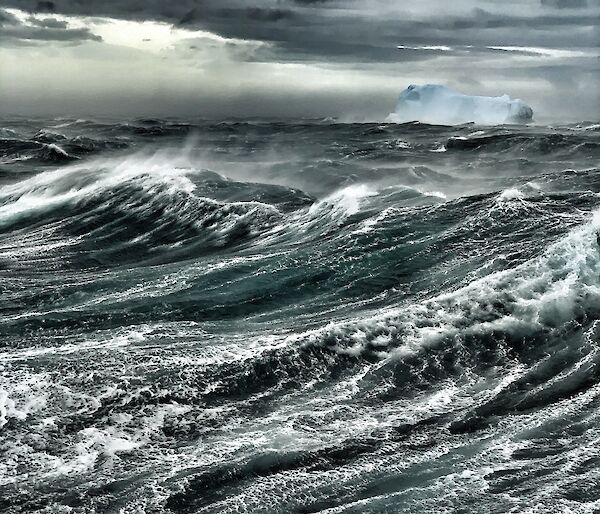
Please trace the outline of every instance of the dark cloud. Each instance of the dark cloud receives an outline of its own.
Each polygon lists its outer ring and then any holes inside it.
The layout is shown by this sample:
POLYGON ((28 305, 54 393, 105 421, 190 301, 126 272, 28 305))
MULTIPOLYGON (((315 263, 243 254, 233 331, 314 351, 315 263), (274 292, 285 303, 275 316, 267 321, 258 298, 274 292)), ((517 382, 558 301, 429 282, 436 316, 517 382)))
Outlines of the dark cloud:
POLYGON ((37 27, 17 26, 18 27, 0 28, 0 40, 8 40, 15 39, 23 41, 66 41, 70 42, 85 41, 102 41, 102 38, 92 33, 87 29, 58 29, 37 27))
POLYGON ((69 29, 66 22, 54 18, 40 19, 30 18, 26 24, 10 13, 0 9, 0 41, 8 41, 13 43, 18 40, 20 44, 27 44, 28 42, 49 41, 77 42, 84 41, 102 41, 101 37, 94 34, 86 28, 69 29))
POLYGON ((55 10, 55 6, 54 2, 50 1, 38 1, 36 6, 35 9, 36 12, 54 12, 55 10))
POLYGON ((587 0, 541 0, 541 5, 553 7, 560 9, 576 9, 583 8, 588 6, 587 0))
MULTIPOLYGON (((292 10, 278 9, 270 9, 255 7, 249 7, 244 9, 237 9, 229 8, 216 9, 210 12, 212 18, 219 18, 225 20, 242 20, 264 22, 275 22, 294 17, 294 13, 292 10)), ((207 13, 202 9, 194 8, 189 11, 176 23, 180 26, 194 24, 203 25, 207 18, 207 13)))
POLYGON ((27 21, 32 25, 39 27, 54 29, 67 29, 67 22, 53 18, 39 19, 31 18, 27 21))
POLYGON ((262 21, 270 22, 274 22, 285 19, 293 18, 294 14, 291 10, 275 9, 249 8, 245 11, 248 19, 262 21))
POLYGON ((12 25, 17 24, 20 22, 19 21, 16 17, 9 13, 0 9, 0 27, 6 25, 12 25))
MULTIPOLYGON (((183 29, 202 29, 237 42, 186 40, 171 54, 160 59, 185 59, 185 66, 203 68, 207 54, 214 68, 206 68, 205 78, 219 82, 214 86, 216 93, 205 93, 203 108, 225 113, 231 111, 232 86, 256 77, 256 84, 239 86, 237 108, 293 113, 302 111, 308 105, 334 116, 351 108, 372 111, 360 98, 368 97, 382 112, 388 110, 395 94, 407 85, 406 80, 441 81, 475 94, 520 94, 526 98, 539 97, 555 109, 573 110, 571 105, 563 106, 559 100, 576 86, 579 92, 577 112, 599 110, 595 85, 599 76, 598 63, 600 0, 419 0, 408 2, 379 0, 1 0, 4 6, 47 16, 34 18, 26 25, 16 23, 9 13, 0 13, 0 37, 20 42, 50 40, 75 42, 100 39, 87 29, 71 29, 61 21, 60 15, 108 17, 136 21, 154 20, 168 23, 183 29), (252 50, 223 49, 224 44, 235 47, 239 39, 266 44, 248 45, 252 50), (286 84, 288 69, 297 74, 286 84), (268 90, 284 83, 287 90, 268 90), (349 85, 347 76, 363 82, 349 85), (326 93, 317 87, 324 84, 331 89, 326 93), (540 83, 547 88, 540 93, 536 88, 540 83), (220 98, 222 86, 230 88, 220 98), (548 50, 546 54, 538 52, 537 47, 548 50), (307 68, 311 79, 302 76, 307 68), (271 77, 268 70, 279 70, 271 77)), ((174 91, 170 101, 184 105, 190 101, 199 101, 197 89, 190 93, 177 92, 176 86, 168 84, 169 71, 156 78, 157 90, 174 91)), ((116 48, 100 50, 104 45, 83 45, 82 51, 119 52, 116 48)), ((147 74, 153 73, 153 66, 149 65, 147 74)), ((102 66, 111 61, 103 58, 102 66)))
POLYGON ((294 61, 332 59, 342 62, 395 62, 409 57, 407 53, 401 54, 395 50, 398 45, 434 45, 457 44, 480 46, 505 45, 509 46, 598 47, 598 31, 577 30, 597 22, 599 0, 545 0, 526 2, 503 2, 458 0, 454 3, 456 15, 436 8, 446 3, 426 0, 412 4, 377 0, 236 0, 181 0, 174 2, 159 0, 58 0, 41 2, 37 0, 5 0, 6 4, 33 12, 52 12, 75 15, 95 15, 137 20, 151 19, 164 21, 188 28, 202 28, 226 37, 268 42, 272 48, 271 59, 294 61), (568 8, 579 9, 572 12, 568 8))

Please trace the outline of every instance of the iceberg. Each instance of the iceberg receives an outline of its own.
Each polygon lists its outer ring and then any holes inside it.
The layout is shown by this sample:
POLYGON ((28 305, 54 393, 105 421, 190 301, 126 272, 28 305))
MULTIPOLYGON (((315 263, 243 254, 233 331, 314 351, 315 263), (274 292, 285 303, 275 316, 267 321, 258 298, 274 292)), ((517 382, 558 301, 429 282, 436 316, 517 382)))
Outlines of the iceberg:
POLYGON ((520 99, 513 99, 507 95, 496 97, 466 95, 451 89, 443 85, 431 84, 411 85, 401 93, 396 105, 395 111, 389 115, 386 121, 396 123, 415 121, 426 123, 451 125, 472 122, 485 125, 494 125, 508 123, 526 123, 532 120, 533 114, 532 108, 520 99))

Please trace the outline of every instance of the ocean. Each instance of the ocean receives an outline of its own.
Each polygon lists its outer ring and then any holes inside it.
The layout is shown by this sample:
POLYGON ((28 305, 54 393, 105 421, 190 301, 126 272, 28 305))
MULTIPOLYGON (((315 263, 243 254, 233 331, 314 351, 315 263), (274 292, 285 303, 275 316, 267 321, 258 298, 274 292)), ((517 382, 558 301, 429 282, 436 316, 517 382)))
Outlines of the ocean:
POLYGON ((0 511, 10 513, 472 513, 600 512, 600 124, 591 121, 559 126, 501 126, 352 123, 321 120, 54 119, 3 117, 0 126, 0 511))

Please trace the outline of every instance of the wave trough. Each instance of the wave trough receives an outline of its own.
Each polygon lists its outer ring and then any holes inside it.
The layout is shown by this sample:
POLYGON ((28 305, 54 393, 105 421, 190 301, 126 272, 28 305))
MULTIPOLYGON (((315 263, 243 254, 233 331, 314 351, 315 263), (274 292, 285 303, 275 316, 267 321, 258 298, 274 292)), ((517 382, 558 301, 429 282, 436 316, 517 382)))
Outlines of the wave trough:
POLYGON ((139 120, 122 121, 4 119, 0 142, 0 508, 4 512, 237 512, 464 512, 596 512, 600 507, 597 452, 600 392, 600 189, 598 132, 594 121, 558 127, 446 127, 421 124, 339 124, 329 120, 231 122, 139 120))

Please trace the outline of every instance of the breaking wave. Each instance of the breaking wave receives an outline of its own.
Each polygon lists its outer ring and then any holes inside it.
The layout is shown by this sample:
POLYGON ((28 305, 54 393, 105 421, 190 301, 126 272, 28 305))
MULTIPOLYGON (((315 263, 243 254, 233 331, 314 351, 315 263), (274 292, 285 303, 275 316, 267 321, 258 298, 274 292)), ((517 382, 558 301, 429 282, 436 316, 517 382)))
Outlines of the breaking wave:
POLYGON ((45 122, 6 122, 0 141, 0 509, 9 512, 458 512, 476 509, 485 512, 563 511, 593 513, 600 507, 596 452, 599 429, 600 205, 597 135, 593 121, 562 127, 449 127, 422 124, 345 124, 330 120, 213 122, 140 119, 126 122, 64 119, 45 122))

